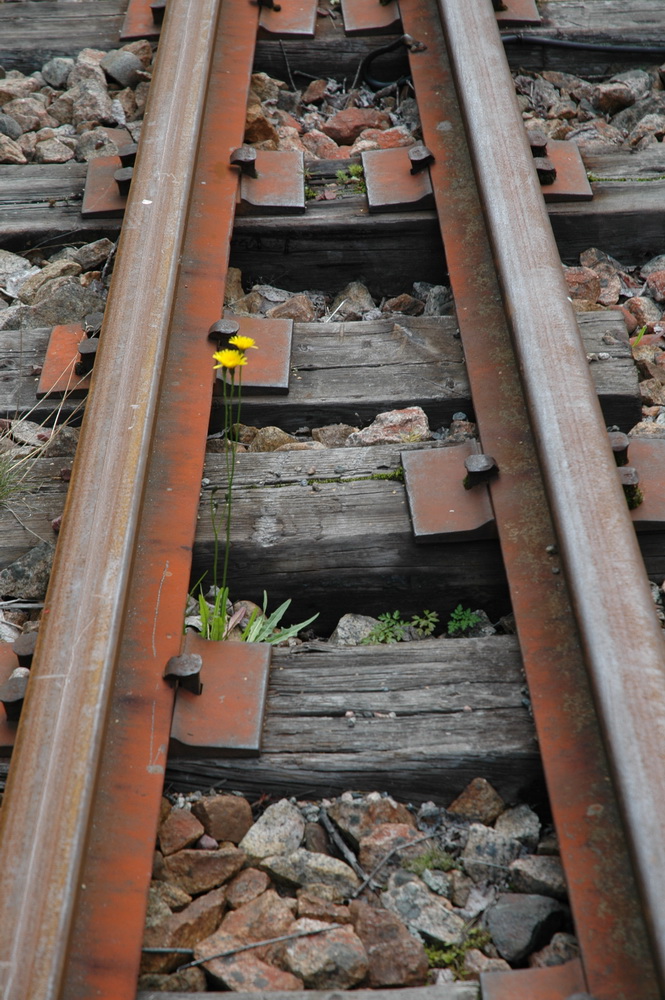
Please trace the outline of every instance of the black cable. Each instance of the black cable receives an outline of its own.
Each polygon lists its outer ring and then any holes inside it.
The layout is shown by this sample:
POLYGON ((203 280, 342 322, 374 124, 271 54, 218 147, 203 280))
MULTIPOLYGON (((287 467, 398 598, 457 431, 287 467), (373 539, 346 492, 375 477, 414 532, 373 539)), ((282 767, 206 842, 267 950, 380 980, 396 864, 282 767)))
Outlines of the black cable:
POLYGON ((612 44, 588 42, 582 42, 565 39, 520 33, 502 34, 501 39, 504 44, 520 43, 525 44, 537 44, 545 46, 582 49, 612 53, 630 53, 650 55, 665 55, 665 46, 647 46, 624 44, 612 44))

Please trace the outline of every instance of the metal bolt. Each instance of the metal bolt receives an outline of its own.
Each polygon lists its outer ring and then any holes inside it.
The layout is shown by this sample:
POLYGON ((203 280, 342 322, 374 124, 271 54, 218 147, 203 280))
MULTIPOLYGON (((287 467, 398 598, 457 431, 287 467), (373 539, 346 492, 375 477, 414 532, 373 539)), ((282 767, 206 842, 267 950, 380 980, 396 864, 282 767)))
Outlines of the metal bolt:
POLYGON ((155 0, 150 4, 154 25, 160 25, 163 23, 164 14, 166 6, 166 0, 155 0))
POLYGON ((0 687, 0 701, 3 703, 8 721, 18 721, 23 704, 27 687, 30 671, 24 667, 19 667, 14 670, 10 676, 0 687))
POLYGON ((546 156, 539 156, 534 160, 538 177, 540 184, 545 186, 553 184, 556 179, 556 168, 550 159, 546 156))
POLYGON ((640 505, 643 501, 644 497, 639 485, 639 475, 636 468, 626 465, 618 469, 620 481, 625 494, 629 509, 634 509, 640 505))
POLYGON ((138 150, 138 144, 134 142, 133 143, 129 143, 123 146, 118 149, 118 155, 121 161, 122 167, 130 167, 134 166, 137 152, 138 150))
POLYGON ((20 667, 30 668, 37 640, 38 632, 29 632, 19 635, 12 645, 13 650, 17 658, 20 667))
POLYGON ((239 331, 240 325, 237 321, 228 319, 220 319, 209 328, 208 335, 208 339, 216 342, 220 347, 228 345, 230 337, 236 335, 239 331))
POLYGON ((495 459, 489 455, 483 454, 476 454, 470 456, 465 459, 465 466, 467 473, 463 483, 465 489, 470 489, 475 486, 487 482, 492 478, 497 475, 499 470, 495 459))
POLYGON ((617 431, 613 431, 608 433, 609 442, 614 455, 617 466, 621 467, 628 465, 628 456, 627 454, 630 441, 629 437, 625 433, 617 431))
POLYGON ((168 660, 164 673, 164 678, 181 686, 197 695, 201 695, 203 686, 200 678, 200 673, 202 666, 202 658, 199 654, 189 653, 172 657, 168 660))
POLYGON ((104 314, 101 312, 95 312, 85 316, 84 321, 84 332, 88 338, 94 337, 98 337, 100 333, 104 314))
POLYGON ((133 174, 133 167, 122 167, 114 172, 114 179, 116 182, 120 196, 125 197, 128 195, 133 174))
POLYGON ((256 178, 257 174, 255 162, 257 157, 257 151, 253 147, 247 146, 241 146, 231 153, 230 161, 231 165, 239 167, 242 174, 256 178))
POLYGON ((79 376, 84 376, 88 374, 92 371, 94 364, 99 341, 97 338, 86 338, 79 342, 78 347, 78 351, 80 359, 75 365, 75 373, 79 376))
POLYGON ((411 146, 408 151, 408 155, 411 162, 411 168, 410 172, 415 175, 433 163, 435 158, 429 149, 425 145, 411 146))
POLYGON ((531 152, 534 157, 547 157, 547 144, 548 140, 546 134, 540 130, 536 129, 534 130, 529 130, 527 134, 531 152))

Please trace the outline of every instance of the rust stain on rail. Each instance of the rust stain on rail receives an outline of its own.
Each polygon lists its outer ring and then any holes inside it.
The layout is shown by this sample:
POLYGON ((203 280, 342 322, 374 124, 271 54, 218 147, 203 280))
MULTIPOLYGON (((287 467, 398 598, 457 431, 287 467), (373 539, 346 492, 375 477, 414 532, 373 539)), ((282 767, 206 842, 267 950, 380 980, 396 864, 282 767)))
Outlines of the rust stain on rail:
POLYGON ((213 384, 212 349, 206 331, 222 314, 225 281, 239 173, 229 165, 230 152, 242 142, 248 91, 257 28, 258 8, 235 0, 224 0, 219 18, 213 62, 172 321, 159 420, 151 446, 152 457, 141 525, 141 542, 129 597, 129 606, 119 658, 118 677, 101 776, 102 786, 109 789, 99 802, 82 879, 90 888, 80 896, 65 992, 66 1000, 85 1000, 97 996, 123 1000, 135 995, 148 888, 152 867, 154 842, 147 832, 157 828, 171 718, 172 692, 161 678, 165 663, 181 649, 183 613, 187 594, 213 384), (116 872, 111 885, 107 872, 116 872))
MULTIPOLYGON (((496 458, 500 472, 490 487, 550 795, 589 988, 605 1000, 632 1000, 636 982, 641 984, 641 1000, 655 1000, 659 995, 615 798, 608 780, 608 770, 568 594, 556 555, 547 553, 555 540, 495 270, 442 31, 425 0, 402 0, 400 7, 405 31, 428 46, 426 51, 409 56, 427 146, 435 156, 431 174, 483 450, 496 458)), ((532 988, 510 994, 516 998, 536 996, 532 988)), ((519 191, 519 173, 510 184, 519 191)))

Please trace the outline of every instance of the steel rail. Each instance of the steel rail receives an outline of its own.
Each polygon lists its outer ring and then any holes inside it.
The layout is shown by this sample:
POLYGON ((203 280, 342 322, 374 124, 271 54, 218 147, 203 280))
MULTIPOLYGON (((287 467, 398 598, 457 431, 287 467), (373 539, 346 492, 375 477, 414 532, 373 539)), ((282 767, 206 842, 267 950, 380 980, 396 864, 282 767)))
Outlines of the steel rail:
POLYGON ((662 990, 665 986, 665 732, 665 643, 655 613, 639 548, 619 482, 602 417, 537 179, 498 30, 489 3, 459 4, 450 0, 438 1, 491 240, 565 572, 639 884, 662 990), (504 192, 504 184, 520 192, 519 200, 504 192))
POLYGON ((108 712, 156 416, 186 216, 220 0, 171 0, 151 89, 141 145, 122 232, 119 255, 57 551, 28 692, 19 727, 0 824, 0 991, 5 1000, 48 1000, 60 995, 76 901, 85 888, 80 881, 107 724, 108 712), (145 246, 157 246, 157 253, 145 253, 145 246))

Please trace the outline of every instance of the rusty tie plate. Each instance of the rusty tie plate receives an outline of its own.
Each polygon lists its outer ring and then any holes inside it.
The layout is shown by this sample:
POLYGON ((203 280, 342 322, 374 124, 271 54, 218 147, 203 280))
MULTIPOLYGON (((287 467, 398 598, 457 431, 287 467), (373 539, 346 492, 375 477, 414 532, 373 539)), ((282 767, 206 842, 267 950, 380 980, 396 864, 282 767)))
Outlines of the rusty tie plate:
MULTIPOLYGON (((546 553, 555 542, 514 356, 441 26, 431 18, 431 5, 424 0, 400 0, 404 30, 428 48, 409 56, 426 145, 436 158, 430 169, 483 450, 495 457, 501 472, 490 488, 506 568, 554 817, 589 990, 607 1000, 634 1000, 636 983, 641 984, 640 1000, 656 1000, 659 994, 615 799, 607 778, 608 769, 569 599, 556 557, 546 553)), ((514 974, 513 1000, 538 1000, 532 981, 518 988, 519 973, 514 974)))

